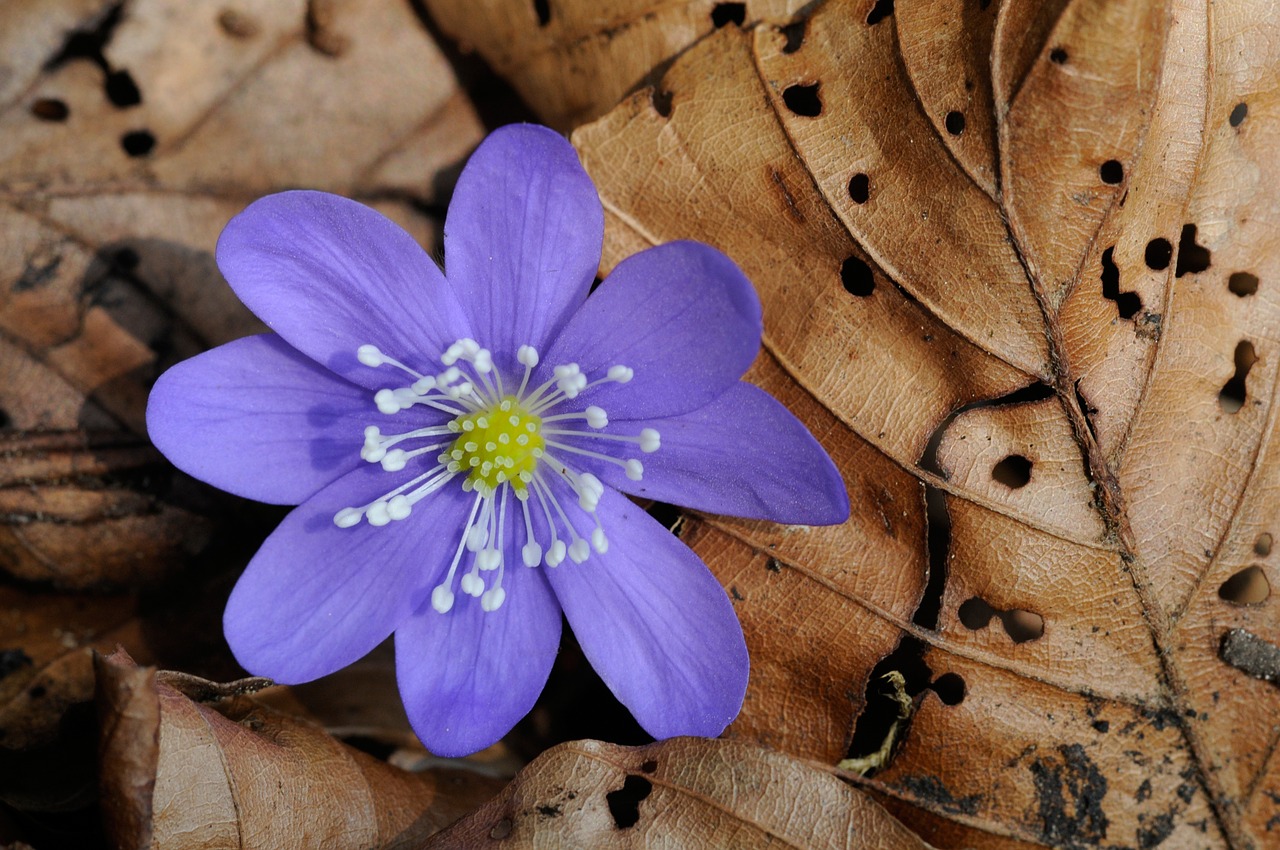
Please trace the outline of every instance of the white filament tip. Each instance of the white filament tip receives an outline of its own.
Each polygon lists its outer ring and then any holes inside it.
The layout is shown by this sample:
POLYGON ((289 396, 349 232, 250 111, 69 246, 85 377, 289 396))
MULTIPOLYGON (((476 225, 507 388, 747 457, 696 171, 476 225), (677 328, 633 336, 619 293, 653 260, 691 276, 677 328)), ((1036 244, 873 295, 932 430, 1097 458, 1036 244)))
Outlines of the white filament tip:
POLYGON ((341 528, 349 528, 358 524, 363 516, 363 511, 355 508, 348 507, 341 510, 335 514, 333 520, 336 525, 341 528))
POLYGON ((491 612, 497 610, 503 603, 505 599, 505 590, 499 586, 484 592, 481 598, 481 607, 486 612, 491 612))
POLYGON ((498 568, 501 562, 501 553, 495 548, 486 548, 479 550, 476 563, 480 570, 489 571, 498 568))
POLYGON ((539 361, 539 356, 537 351, 531 346, 527 345, 523 345, 518 348, 517 357, 518 362, 528 368, 532 368, 536 367, 539 361))
POLYGON ((568 554, 570 558, 575 563, 581 564, 589 558, 590 549, 586 540, 578 537, 568 548, 568 554))
POLYGON ((375 393, 374 400, 380 412, 387 414, 391 414, 398 413, 401 409, 400 403, 396 398, 393 390, 389 389, 382 389, 375 393))
POLYGON ((377 347, 371 344, 365 344, 358 347, 357 352, 357 358, 361 364, 371 367, 376 367, 382 365, 384 361, 383 355, 377 347))
POLYGON ((637 481, 642 480, 644 471, 642 463, 636 459, 630 459, 625 462, 625 471, 627 476, 630 480, 637 481))
POLYGON ((361 458, 370 463, 377 463, 383 460, 386 454, 386 450, 376 444, 371 445, 367 444, 360 451, 361 458))
POLYGON ((591 540, 591 544, 597 553, 604 554, 608 551, 608 540, 602 528, 597 527, 592 533, 591 540))
MULTIPOLYGON (((408 454, 404 451, 400 449, 393 449, 384 453, 384 456, 380 458, 381 464, 385 471, 394 472, 402 470, 406 465, 408 458, 408 454)), ((364 453, 362 450, 362 457, 364 453)))
POLYGON ((411 387, 414 392, 419 395, 424 395, 436 387, 436 382, 434 376, 426 376, 414 382, 411 387))
POLYGON ((476 573, 468 573, 463 575, 460 581, 460 586, 462 591, 474 597, 479 597, 484 591, 484 582, 476 573))
POLYGON ((493 370, 492 353, 487 349, 479 349, 474 356, 474 362, 476 369, 482 373, 488 373, 493 370))
POLYGON ((439 613, 443 614, 448 612, 452 608, 454 601, 454 595, 449 588, 442 584, 433 589, 431 597, 431 603, 433 608, 439 613))
POLYGON ((640 434, 640 447, 643 452, 648 453, 652 453, 660 448, 660 434, 656 429, 650 428, 643 428, 640 434))
POLYGON ((528 541, 522 548, 522 560, 526 567, 537 567, 541 561, 542 557, 542 549, 540 545, 533 541, 528 541))
POLYGON ((594 429, 600 429, 605 428, 608 424, 608 420, 606 412, 599 406, 593 405, 587 407, 585 411, 586 419, 589 426, 594 429))
POLYGON ((366 512, 366 517, 370 525, 377 527, 384 526, 390 522, 392 518, 388 510, 388 502, 380 500, 371 505, 366 512))
POLYGON ((402 520, 406 518, 411 514, 412 506, 405 495, 398 495, 391 498, 387 504, 387 511, 391 520, 402 520))
POLYGON ((564 560, 566 553, 566 547, 563 541, 557 539, 552 544, 546 555, 546 562, 548 566, 553 568, 558 566, 564 560))
POLYGON ((608 369, 607 376, 609 380, 624 384, 630 381, 634 375, 634 371, 630 368, 624 365, 614 365, 608 369))
POLYGON ((484 546, 488 539, 488 531, 486 527, 482 525, 474 525, 468 532, 467 537, 466 548, 470 551, 477 552, 484 546))

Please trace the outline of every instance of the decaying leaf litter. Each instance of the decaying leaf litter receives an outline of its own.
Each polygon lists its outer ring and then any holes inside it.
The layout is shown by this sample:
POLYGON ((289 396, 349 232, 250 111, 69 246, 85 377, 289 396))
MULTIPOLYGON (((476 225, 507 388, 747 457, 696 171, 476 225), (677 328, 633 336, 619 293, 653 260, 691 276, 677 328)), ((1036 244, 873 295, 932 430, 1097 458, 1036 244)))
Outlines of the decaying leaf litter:
MULTIPOLYGON (((916 707, 885 770, 856 782, 935 846, 1267 847, 1279 827, 1273 654, 1280 632, 1270 593, 1278 463, 1272 457, 1277 203, 1274 12, 1261 3, 821 3, 799 10, 754 3, 483 4, 469 18, 429 1, 441 32, 485 56, 547 121, 565 129, 602 114, 573 137, 609 211, 606 265, 652 242, 697 237, 728 251, 752 277, 766 306, 766 348, 752 374, 811 426, 846 473, 855 515, 840 529, 796 529, 689 516, 680 527, 735 599, 754 660, 747 705, 728 737, 829 766, 879 748, 891 712, 875 709, 885 672, 901 671, 916 707), (582 90, 608 92, 607 102, 566 102, 582 90), (616 68, 599 87, 572 84, 616 68)), ((280 164, 339 160, 258 151, 252 126, 225 140, 230 124, 208 119, 178 129, 169 161, 162 132, 153 151, 114 166, 122 138, 104 132, 93 157, 53 144, 53 158, 5 144, 5 209, 20 225, 5 279, 49 279, 49 292, 20 299, 11 284, 2 313, 10 361, 43 390, 9 392, 4 409, 33 410, 13 431, 112 431, 145 453, 133 427, 156 360, 249 331, 228 300, 222 332, 188 330, 219 314, 191 305, 219 295, 206 254, 221 222, 255 193, 299 179, 280 164), (104 301, 102 290, 146 293, 145 304, 191 336, 156 350, 153 316, 104 301), (109 267, 87 294, 83 274, 103 245, 132 248, 139 262, 128 275, 109 267), (245 177, 226 165, 183 165, 183 149, 206 125, 214 162, 241 146, 245 177), (179 256, 139 248, 144 237, 191 246, 179 256)), ((5 79, 6 124, 70 129, 80 102, 64 96, 65 126, 33 112, 36 94, 73 71, 119 130, 150 103, 147 75, 113 53, 147 5, 128 3, 101 63, 84 58, 44 71, 69 30, 92 31, 111 7, 82 2, 42 21, 46 51, 31 54, 26 88, 5 79), (106 107, 101 86, 122 68, 135 78, 142 104, 106 107)), ((154 493, 89 452, 19 479, 139 500, 218 520, 218 510, 154 493)), ((336 60, 321 48, 358 50, 369 13, 358 5, 317 4, 281 17, 280 42, 336 60)), ((512 808, 496 820, 486 807, 456 827, 494 841, 492 830, 620 829, 605 798, 585 822, 512 808)), ((371 198, 431 211, 423 147, 398 162, 417 170, 395 189, 369 188, 371 198)), ((279 46, 209 97, 229 115, 256 115, 231 105, 290 50, 279 46)), ((688 803, 639 802, 627 839, 657 841, 688 803)), ((182 535, 168 550, 104 578, 119 584, 182 567, 182 535)), ((361 183, 328 166, 301 176, 358 195, 361 183)), ((502 796, 550 791, 542 761, 502 796)), ((424 114, 417 125, 466 149, 451 123, 424 114)), ((65 563, 15 536, 23 563, 65 563)), ((41 496, 70 515, 72 495, 41 496)))

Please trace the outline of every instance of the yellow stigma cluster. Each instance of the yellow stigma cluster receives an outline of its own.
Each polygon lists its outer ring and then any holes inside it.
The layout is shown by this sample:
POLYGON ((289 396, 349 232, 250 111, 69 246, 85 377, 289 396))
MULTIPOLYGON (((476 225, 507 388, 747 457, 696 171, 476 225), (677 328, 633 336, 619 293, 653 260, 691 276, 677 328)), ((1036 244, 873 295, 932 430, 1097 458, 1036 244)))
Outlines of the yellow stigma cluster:
POLYGON ((470 470, 463 484, 464 490, 490 495, 504 482, 510 482, 515 495, 521 499, 527 498, 529 485, 545 447, 545 441, 541 434, 541 418, 528 412, 513 396, 505 396, 497 405, 458 417, 448 424, 449 431, 460 434, 440 460, 452 471, 470 470))

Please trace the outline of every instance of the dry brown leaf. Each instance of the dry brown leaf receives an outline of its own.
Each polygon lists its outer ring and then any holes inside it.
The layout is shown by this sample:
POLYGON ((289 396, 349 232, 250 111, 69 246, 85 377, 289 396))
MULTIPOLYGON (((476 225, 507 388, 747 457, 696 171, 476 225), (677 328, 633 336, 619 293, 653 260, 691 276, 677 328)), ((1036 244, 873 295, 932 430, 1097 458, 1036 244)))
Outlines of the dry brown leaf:
POLYGON ((24 472, 7 474, 0 495, 0 566, 22 577, 78 586, 126 581, 162 572, 207 540, 210 529, 143 475, 119 484, 120 467, 100 454, 97 445, 132 445, 130 435, 143 435, 147 389, 160 369, 209 347, 263 329, 222 282, 211 253, 224 222, 259 195, 297 186, 356 196, 396 219, 425 244, 433 245, 438 222, 418 211, 439 202, 454 168, 483 132, 449 65, 410 6, 364 0, 292 0, 262 4, 205 0, 177 4, 156 0, 7 0, 0 9, 0 390, 0 429, 63 433, 16 439, 24 472), (88 481, 67 470, 77 464, 95 467, 88 481))
MULTIPOLYGON (((399 770, 337 741, 316 726, 271 709, 247 696, 234 695, 206 704, 195 702, 153 669, 138 667, 122 652, 97 659, 102 808, 114 846, 170 850, 256 847, 317 849, 417 847, 430 835, 489 798, 501 788, 502 782, 461 770, 433 769, 414 774, 399 770)), ((203 683, 199 695, 209 696, 211 683, 203 683)))
POLYGON ((750 0, 724 3, 717 0, 462 0, 424 0, 443 33, 459 42, 464 50, 475 50, 519 92, 525 102, 549 125, 566 130, 604 114, 624 96, 645 82, 656 68, 714 29, 793 14, 807 4, 807 0, 750 0))
POLYGON ((831 0, 802 25, 720 30, 682 55, 657 84, 573 136, 607 208, 606 266, 639 248, 677 238, 700 238, 728 251, 756 283, 764 303, 766 349, 750 376, 801 415, 832 453, 849 483, 854 516, 841 528, 786 528, 705 517, 685 524, 684 538, 707 559, 736 601, 754 663, 745 709, 730 734, 829 763, 876 750, 886 732, 880 674, 902 671, 916 708, 890 764, 866 783, 895 811, 939 847, 1267 848, 1280 842, 1280 635, 1273 540, 1280 531, 1280 467, 1274 398, 1280 366, 1280 20, 1269 3, 1106 0, 971 2, 831 0))
POLYGON ((520 772, 503 793, 423 846, 423 850, 501 846, 505 848, 612 848, 616 847, 747 848, 781 847, 862 850, 927 850, 927 846, 865 795, 844 785, 829 773, 774 752, 740 742, 679 738, 633 749, 594 741, 567 742, 546 752, 520 772))

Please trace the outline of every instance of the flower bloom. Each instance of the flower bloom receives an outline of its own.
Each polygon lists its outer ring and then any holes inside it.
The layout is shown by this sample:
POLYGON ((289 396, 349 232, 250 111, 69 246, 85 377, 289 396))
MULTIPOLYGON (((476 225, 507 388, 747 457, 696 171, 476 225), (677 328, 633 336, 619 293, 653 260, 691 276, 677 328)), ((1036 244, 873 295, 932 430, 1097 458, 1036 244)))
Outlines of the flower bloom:
POLYGON ((460 178, 445 224, 446 276, 396 224, 354 201, 318 192, 286 192, 258 200, 228 224, 217 245, 217 263, 239 298, 275 332, 232 342, 177 365, 159 378, 149 401, 147 426, 155 443, 178 467, 229 492, 265 502, 298 505, 262 545, 229 599, 224 621, 228 643, 246 670, 287 683, 306 682, 350 664, 395 632, 397 679, 412 725, 432 752, 467 754, 497 741, 535 703, 558 651, 562 611, 602 679, 652 736, 718 735, 741 709, 749 665, 742 632, 723 588, 692 551, 618 491, 717 513, 805 524, 840 523, 849 512, 843 483, 828 457, 800 423, 768 394, 739 380, 758 352, 762 330, 759 301, 734 263, 707 245, 678 241, 625 259, 588 298, 603 246, 603 215, 599 198, 568 142, 544 127, 512 126, 493 133, 475 152, 460 178))

